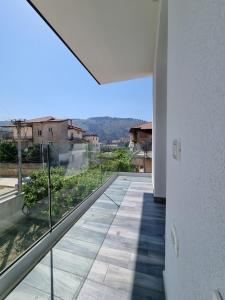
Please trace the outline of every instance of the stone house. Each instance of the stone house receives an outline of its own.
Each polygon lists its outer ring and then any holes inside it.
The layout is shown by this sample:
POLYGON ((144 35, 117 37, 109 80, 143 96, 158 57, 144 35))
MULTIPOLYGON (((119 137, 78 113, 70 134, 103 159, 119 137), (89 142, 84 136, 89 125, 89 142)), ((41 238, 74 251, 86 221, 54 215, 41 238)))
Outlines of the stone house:
POLYGON ((97 149, 100 150, 100 145, 99 136, 96 134, 86 134, 82 137, 84 137, 84 140, 92 146, 93 146, 97 149))
POLYGON ((129 147, 132 152, 133 152, 134 156, 133 162, 138 172, 152 172, 152 124, 153 123, 149 122, 148 123, 140 124, 135 126, 130 129, 130 142, 129 147))
MULTIPOLYGON (((65 142, 74 143, 80 142, 81 143, 87 143, 83 138, 83 133, 86 132, 82 129, 73 125, 72 120, 66 119, 58 119, 51 116, 46 117, 36 118, 35 119, 25 120, 22 122, 21 133, 21 140, 30 144, 46 144, 51 143, 60 144, 64 144, 65 142)), ((15 125, 9 125, 4 127, 10 128, 12 134, 11 139, 16 141, 18 138, 18 134, 17 129, 15 125)))

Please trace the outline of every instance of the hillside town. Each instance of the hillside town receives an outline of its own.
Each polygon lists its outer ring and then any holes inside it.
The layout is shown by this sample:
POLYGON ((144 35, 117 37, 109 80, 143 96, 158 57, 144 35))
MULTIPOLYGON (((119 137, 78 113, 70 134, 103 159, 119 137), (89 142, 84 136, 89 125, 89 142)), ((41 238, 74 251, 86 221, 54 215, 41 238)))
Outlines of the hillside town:
POLYGON ((82 128, 76 125, 72 119, 66 118, 58 118, 51 116, 45 116, 43 117, 35 118, 33 119, 12 121, 11 124, 0 126, 0 141, 5 141, 15 143, 21 142, 22 149, 26 149, 35 145, 45 145, 49 144, 55 145, 55 160, 60 162, 69 160, 68 150, 78 149, 78 147, 88 145, 98 152, 102 149, 109 152, 117 149, 124 148, 129 149, 130 153, 132 153, 134 169, 138 172, 151 172, 152 170, 152 122, 137 124, 130 128, 129 132, 127 132, 127 136, 101 143, 99 136, 95 133, 91 132, 87 132, 82 128))

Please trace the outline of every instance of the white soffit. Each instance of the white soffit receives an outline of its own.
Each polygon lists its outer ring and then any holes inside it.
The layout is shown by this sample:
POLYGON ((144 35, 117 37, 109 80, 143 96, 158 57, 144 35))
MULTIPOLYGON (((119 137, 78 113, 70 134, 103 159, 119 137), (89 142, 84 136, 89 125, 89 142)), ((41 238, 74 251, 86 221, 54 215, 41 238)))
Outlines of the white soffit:
POLYGON ((151 75, 153 71, 154 57, 158 17, 159 13, 159 1, 153 0, 27 0, 49 25, 97 81, 100 83, 106 83, 146 76, 151 75))

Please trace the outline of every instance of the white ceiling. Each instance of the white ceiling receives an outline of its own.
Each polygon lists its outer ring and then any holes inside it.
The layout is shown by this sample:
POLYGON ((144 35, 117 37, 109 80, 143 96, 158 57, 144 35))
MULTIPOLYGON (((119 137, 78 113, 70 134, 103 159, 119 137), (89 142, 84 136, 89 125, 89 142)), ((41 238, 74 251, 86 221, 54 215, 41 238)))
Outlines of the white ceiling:
POLYGON ((154 56, 156 40, 156 36, 158 17, 159 1, 153 0, 50 0, 31 0, 29 1, 59 36, 99 83, 106 83, 152 75, 153 70, 154 56))

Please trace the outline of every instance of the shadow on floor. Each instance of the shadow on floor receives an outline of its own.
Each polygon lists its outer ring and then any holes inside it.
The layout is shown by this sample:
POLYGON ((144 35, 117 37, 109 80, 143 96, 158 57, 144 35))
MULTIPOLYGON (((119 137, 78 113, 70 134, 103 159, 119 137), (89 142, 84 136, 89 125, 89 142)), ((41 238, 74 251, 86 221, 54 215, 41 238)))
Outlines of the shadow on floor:
POLYGON ((136 262, 134 282, 131 300, 164 300, 165 298, 163 284, 163 272, 165 264, 165 205, 155 203, 154 200, 153 194, 149 193, 144 193, 143 197, 144 197, 143 201, 141 221, 137 251, 137 258, 136 262), (148 287, 148 289, 141 287, 144 280, 148 287))

